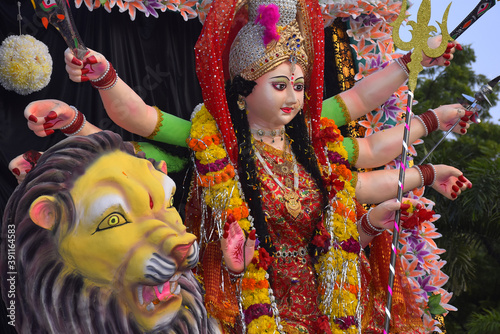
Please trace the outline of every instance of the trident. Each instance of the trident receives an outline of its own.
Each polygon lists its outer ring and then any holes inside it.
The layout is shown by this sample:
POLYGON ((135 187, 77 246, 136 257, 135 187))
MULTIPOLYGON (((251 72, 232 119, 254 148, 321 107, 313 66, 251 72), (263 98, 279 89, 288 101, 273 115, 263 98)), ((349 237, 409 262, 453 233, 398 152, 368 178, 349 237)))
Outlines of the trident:
MULTIPOLYGON (((411 56, 411 61, 408 65, 410 72, 408 85, 409 89, 406 113, 405 126, 403 138, 403 150, 399 173, 399 184, 397 196, 397 201, 401 203, 403 195, 405 172, 407 165, 407 157, 410 128, 410 123, 412 112, 412 107, 414 96, 413 92, 416 86, 417 79, 419 72, 423 69, 421 62, 423 58, 422 53, 423 51, 428 57, 435 58, 443 54, 447 46, 447 41, 451 39, 447 30, 447 18, 451 3, 448 6, 444 14, 443 23, 438 23, 441 29, 442 35, 442 42, 437 48, 433 49, 427 45, 428 38, 431 37, 431 32, 436 32, 436 27, 429 26, 430 14, 430 0, 423 0, 417 15, 418 22, 411 21, 407 23, 414 29, 411 30, 412 38, 409 42, 402 41, 399 35, 399 30, 404 20, 408 17, 405 12, 406 6, 406 0, 403 0, 400 13, 396 21, 390 25, 394 28, 393 35, 393 39, 396 46, 400 49, 407 51, 414 50, 411 56)), ((392 303, 392 292, 394 284, 397 249, 397 244, 399 239, 399 235, 401 211, 397 210, 395 217, 390 264, 387 300, 385 310, 386 314, 384 326, 384 334, 389 333, 392 303)))

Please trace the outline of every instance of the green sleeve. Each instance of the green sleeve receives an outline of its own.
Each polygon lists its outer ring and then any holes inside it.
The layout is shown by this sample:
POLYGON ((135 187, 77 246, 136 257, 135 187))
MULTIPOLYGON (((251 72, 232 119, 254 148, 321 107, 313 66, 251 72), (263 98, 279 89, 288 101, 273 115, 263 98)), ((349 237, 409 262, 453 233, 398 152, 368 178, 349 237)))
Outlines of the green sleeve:
POLYGON ((348 156, 348 160, 349 164, 353 167, 357 162, 357 161, 359 154, 359 146, 357 141, 356 138, 345 137, 343 141, 343 144, 347 152, 348 156))
POLYGON ((152 140, 183 147, 187 147, 186 139, 188 138, 190 134, 191 122, 175 116, 169 114, 162 111, 159 108, 153 107, 157 110, 158 116, 157 124, 153 133, 149 136, 147 138, 152 140))
POLYGON ((131 142, 134 146, 136 153, 140 152, 144 152, 147 158, 151 158, 157 161, 165 161, 169 172, 177 172, 181 170, 186 166, 187 160, 171 154, 152 144, 147 142, 131 142))
POLYGON ((342 126, 349 123, 351 121, 350 114, 342 98, 338 95, 337 95, 323 101, 322 111, 321 116, 333 120, 338 127, 342 126))

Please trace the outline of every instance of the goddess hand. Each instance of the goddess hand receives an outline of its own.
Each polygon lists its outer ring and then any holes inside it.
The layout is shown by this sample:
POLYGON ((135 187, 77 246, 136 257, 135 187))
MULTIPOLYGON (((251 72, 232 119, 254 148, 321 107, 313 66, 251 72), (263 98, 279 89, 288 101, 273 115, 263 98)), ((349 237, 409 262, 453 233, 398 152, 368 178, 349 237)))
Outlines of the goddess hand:
MULTIPOLYGON (((463 47, 459 43, 455 42, 449 42, 446 50, 440 57, 436 58, 431 58, 422 53, 423 57, 421 64, 425 67, 440 66, 449 66, 454 56, 453 55, 456 50, 461 51, 463 47)), ((438 35, 428 39, 428 46, 432 48, 436 48, 440 45, 442 40, 442 36, 438 35)))
POLYGON ((8 168, 16 178, 19 184, 23 181, 29 171, 36 166, 38 160, 43 153, 34 150, 30 150, 30 151, 18 156, 12 160, 9 164, 8 168))
POLYGON ((55 129, 59 129, 70 124, 74 118, 76 113, 74 109, 64 102, 57 100, 40 100, 32 102, 25 108, 24 113, 25 118, 28 120, 28 126, 37 136, 44 137, 53 134, 55 129))
POLYGON ((395 214, 397 210, 401 209, 401 220, 403 221, 408 218, 409 214, 407 210, 410 208, 410 204, 404 202, 410 201, 412 205, 416 206, 420 205, 416 200, 408 198, 403 198, 403 203, 398 202, 396 199, 391 199, 381 203, 369 211, 369 216, 368 218, 371 224, 378 228, 391 229, 394 227, 395 214))
POLYGON ((453 167, 445 165, 434 165, 436 172, 436 176, 432 188, 434 189, 449 199, 453 200, 457 198, 465 189, 472 187, 472 183, 468 179, 464 177, 461 171, 453 167))
POLYGON ((467 130, 470 126, 470 118, 474 113, 471 111, 466 111, 464 107, 460 104, 453 104, 449 105, 444 105, 434 109, 439 120, 440 130, 445 131, 449 130, 456 122, 459 118, 460 120, 457 126, 452 131, 456 133, 462 135, 467 133, 467 130))
POLYGON ((95 80, 99 78, 105 73, 108 66, 108 62, 105 57, 101 54, 90 49, 88 49, 89 51, 85 56, 83 60, 84 61, 80 60, 73 55, 72 51, 69 48, 65 50, 65 56, 66 70, 71 80, 78 83, 87 81, 91 80, 95 80))
POLYGON ((256 241, 255 230, 252 230, 248 236, 247 240, 245 242, 245 236, 243 231, 236 220, 234 220, 230 223, 226 222, 224 229, 224 234, 221 240, 221 246, 225 262, 228 269, 233 273, 241 273, 250 263, 253 257, 256 241))

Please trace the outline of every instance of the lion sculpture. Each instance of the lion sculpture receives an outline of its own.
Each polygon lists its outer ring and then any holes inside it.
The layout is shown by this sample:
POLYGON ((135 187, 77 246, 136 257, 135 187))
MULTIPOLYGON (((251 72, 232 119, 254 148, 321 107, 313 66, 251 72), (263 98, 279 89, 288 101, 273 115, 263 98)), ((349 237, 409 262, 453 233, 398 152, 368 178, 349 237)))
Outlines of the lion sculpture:
POLYGON ((37 165, 15 191, 7 204, 2 225, 2 241, 0 265, 2 281, 2 296, 8 311, 9 324, 14 325, 19 333, 220 333, 214 319, 208 317, 203 302, 203 290, 191 271, 198 261, 198 247, 194 235, 187 232, 177 211, 172 205, 176 185, 166 174, 165 162, 155 163, 134 154, 133 146, 111 132, 105 131, 88 137, 71 137, 54 146, 42 155, 37 165))

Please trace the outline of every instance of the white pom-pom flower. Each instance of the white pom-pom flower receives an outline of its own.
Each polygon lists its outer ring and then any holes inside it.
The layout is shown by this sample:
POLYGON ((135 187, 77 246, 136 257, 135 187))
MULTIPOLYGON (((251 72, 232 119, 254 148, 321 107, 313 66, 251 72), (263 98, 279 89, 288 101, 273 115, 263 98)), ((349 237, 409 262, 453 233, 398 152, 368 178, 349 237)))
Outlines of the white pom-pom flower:
POLYGON ((47 46, 30 35, 22 35, 18 36, 10 36, 5 39, 0 47, 0 84, 7 90, 12 90, 21 95, 27 95, 33 92, 41 90, 48 85, 52 71, 52 60, 47 46))

